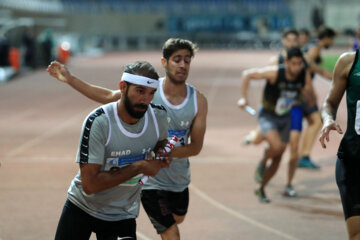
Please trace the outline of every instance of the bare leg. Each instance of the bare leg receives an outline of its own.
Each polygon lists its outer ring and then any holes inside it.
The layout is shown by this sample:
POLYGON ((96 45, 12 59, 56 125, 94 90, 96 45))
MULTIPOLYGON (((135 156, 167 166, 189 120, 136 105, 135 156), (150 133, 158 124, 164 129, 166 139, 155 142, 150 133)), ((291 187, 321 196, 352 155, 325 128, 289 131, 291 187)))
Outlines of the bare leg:
POLYGON ((176 224, 180 225, 178 224, 181 224, 184 220, 186 215, 181 216, 174 214, 173 213, 174 220, 175 218, 176 224))
POLYGON ((161 239, 164 240, 180 240, 180 235, 178 227, 176 223, 174 224, 164 232, 161 235, 161 239))
POLYGON ((259 163, 256 169, 255 174, 255 181, 260 184, 263 181, 267 164, 267 161, 271 158, 269 158, 267 153, 269 148, 270 147, 266 147, 264 151, 264 154, 259 163))
POLYGON ((270 166, 266 169, 264 178, 262 184, 261 182, 260 188, 265 188, 265 187, 271 179, 275 174, 277 171, 280 164, 280 159, 281 161, 282 154, 279 156, 273 157, 271 162, 270 166))
POLYGON ((301 135, 301 132, 297 131, 291 131, 290 136, 290 143, 289 141, 290 148, 290 158, 288 166, 288 175, 287 184, 288 186, 292 185, 292 181, 294 177, 297 168, 298 160, 298 147, 301 135))
POLYGON ((272 161, 269 167, 265 171, 265 175, 263 180, 260 186, 260 188, 264 188, 266 185, 275 174, 279 166, 280 161, 283 153, 286 147, 286 143, 285 145, 281 140, 279 133, 275 130, 272 130, 267 132, 265 137, 267 142, 269 143, 269 148, 266 152, 264 158, 265 159, 271 158, 273 160, 272 161))
POLYGON ((360 216, 355 216, 348 218, 346 221, 347 228, 349 237, 349 240, 360 240, 360 216))
POLYGON ((306 129, 305 129, 300 151, 300 156, 309 156, 311 152, 315 142, 317 139, 318 134, 322 126, 321 117, 319 112, 313 112, 307 119, 309 124, 306 129))

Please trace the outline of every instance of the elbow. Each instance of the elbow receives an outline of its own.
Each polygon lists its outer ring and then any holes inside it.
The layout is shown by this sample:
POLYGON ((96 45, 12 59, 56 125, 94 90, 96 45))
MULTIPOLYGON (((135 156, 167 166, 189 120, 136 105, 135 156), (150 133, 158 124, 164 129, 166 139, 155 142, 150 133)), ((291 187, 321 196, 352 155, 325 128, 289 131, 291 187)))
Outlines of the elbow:
POLYGON ((196 156, 202 151, 200 150, 196 150, 193 154, 192 156, 196 156))
POLYGON ((108 98, 104 99, 99 101, 101 102, 99 103, 106 104, 113 102, 112 99, 108 98))
POLYGON ((91 95, 90 98, 95 101, 102 104, 107 104, 115 101, 112 95, 98 95, 94 94, 96 95, 91 95))
POLYGON ((109 95, 104 95, 102 96, 98 95, 94 95, 93 98, 96 102, 98 102, 102 104, 106 104, 112 102, 112 97, 109 95))
POLYGON ((94 187, 90 184, 86 183, 83 182, 82 185, 83 191, 88 195, 90 195, 96 193, 96 191, 94 187))
POLYGON ((193 157, 194 156, 198 155, 201 151, 202 149, 202 145, 194 149, 193 153, 193 157))
POLYGON ((112 102, 119 100, 114 92, 110 92, 112 93, 107 94, 105 98, 104 100, 103 98, 103 104, 111 103, 112 102))

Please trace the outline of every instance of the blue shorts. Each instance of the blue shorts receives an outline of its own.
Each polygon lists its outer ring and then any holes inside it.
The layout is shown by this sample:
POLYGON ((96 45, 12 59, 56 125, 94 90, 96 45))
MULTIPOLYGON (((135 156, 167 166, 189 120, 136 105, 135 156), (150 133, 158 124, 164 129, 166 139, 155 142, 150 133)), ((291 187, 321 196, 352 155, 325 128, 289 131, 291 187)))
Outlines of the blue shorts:
POLYGON ((302 124, 303 114, 303 110, 301 106, 293 106, 291 110, 291 129, 289 130, 295 130, 301 132, 302 130, 302 124))

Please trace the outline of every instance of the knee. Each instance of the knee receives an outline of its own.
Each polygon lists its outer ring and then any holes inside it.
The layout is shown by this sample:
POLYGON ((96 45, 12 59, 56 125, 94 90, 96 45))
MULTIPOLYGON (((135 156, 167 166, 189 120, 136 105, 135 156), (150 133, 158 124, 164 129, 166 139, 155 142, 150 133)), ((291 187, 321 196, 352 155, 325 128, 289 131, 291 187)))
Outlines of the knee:
POLYGON ((290 145, 290 156, 291 160, 293 158, 297 158, 298 152, 298 146, 297 144, 295 145, 290 145))
POLYGON ((281 156, 284 151, 284 147, 280 144, 276 144, 272 146, 272 150, 274 154, 275 157, 281 156))
POLYGON ((321 127, 322 125, 321 117, 319 113, 317 112, 315 113, 308 118, 310 118, 309 120, 311 121, 308 121, 311 126, 317 127, 321 127))
POLYGON ((185 215, 181 216, 173 214, 173 216, 176 222, 176 224, 180 224, 184 221, 185 217, 185 215))
POLYGON ((350 236, 349 235, 349 240, 360 240, 360 232, 357 232, 355 233, 350 236))
POLYGON ((360 216, 350 216, 346 221, 347 226, 348 234, 350 240, 360 240, 360 216))
POLYGON ((159 235, 161 235, 161 239, 164 240, 180 240, 180 235, 178 227, 176 223, 171 226, 164 232, 159 235))

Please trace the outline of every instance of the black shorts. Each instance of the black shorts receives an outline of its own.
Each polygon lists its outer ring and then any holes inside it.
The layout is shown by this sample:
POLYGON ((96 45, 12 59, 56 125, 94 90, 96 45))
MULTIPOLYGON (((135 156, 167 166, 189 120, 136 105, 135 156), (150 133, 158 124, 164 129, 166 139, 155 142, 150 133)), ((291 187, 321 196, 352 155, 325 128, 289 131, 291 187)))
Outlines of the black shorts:
POLYGON ((360 167, 357 163, 355 167, 351 164, 345 164, 344 160, 338 158, 336 164, 336 180, 339 190, 341 198, 344 214, 346 219, 353 216, 360 216, 360 167))
POLYGON ((318 105, 316 104, 311 106, 309 105, 305 102, 303 102, 301 108, 302 106, 303 114, 306 118, 307 117, 311 115, 312 113, 320 111, 319 110, 318 105))
POLYGON ((97 240, 116 240, 120 237, 130 240, 136 240, 136 223, 135 219, 129 219, 118 221, 105 221, 91 216, 75 205, 68 200, 65 203, 62 214, 60 218, 56 233, 55 240, 88 240, 92 232, 96 233, 97 240))
POLYGON ((189 201, 189 192, 187 187, 183 192, 175 192, 159 190, 142 190, 141 202, 147 214, 156 230, 159 235, 164 232, 175 223, 175 218, 174 220, 173 214, 180 216, 186 215, 188 207, 189 201))
POLYGON ((284 143, 288 143, 289 141, 291 126, 291 114, 286 114, 282 116, 280 116, 273 112, 271 112, 262 108, 259 113, 258 117, 258 121, 261 131, 261 133, 264 137, 268 131, 273 130, 277 131, 279 134, 282 142, 284 143))

